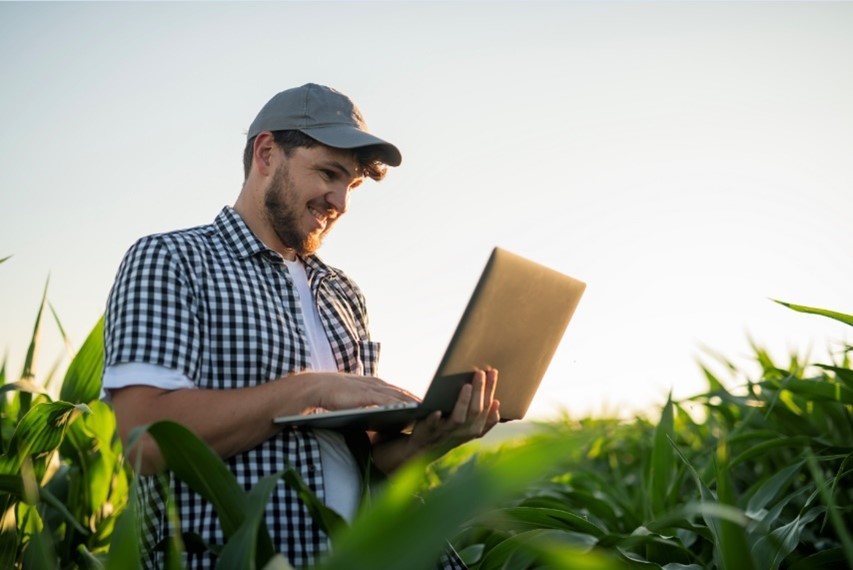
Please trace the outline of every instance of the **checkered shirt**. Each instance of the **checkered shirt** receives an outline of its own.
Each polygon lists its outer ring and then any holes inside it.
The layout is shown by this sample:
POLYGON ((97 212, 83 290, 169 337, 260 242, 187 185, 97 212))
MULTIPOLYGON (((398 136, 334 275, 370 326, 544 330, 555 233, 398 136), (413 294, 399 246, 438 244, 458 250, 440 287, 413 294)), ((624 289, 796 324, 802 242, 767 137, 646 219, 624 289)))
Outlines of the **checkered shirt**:
MULTIPOLYGON (((132 246, 122 262, 107 304, 105 328, 105 365, 135 362, 159 365, 182 373, 202 389, 231 389, 251 386, 307 369, 310 355, 304 335, 305 325, 295 288, 281 256, 263 245, 234 210, 225 207, 211 225, 145 237, 132 246)), ((343 273, 322 263, 315 255, 303 258, 311 289, 339 371, 375 376, 380 346, 370 339, 365 301, 358 287, 343 273)), ((248 491, 261 478, 293 466, 320 500, 325 500, 319 443, 310 430, 286 430, 254 448, 225 460, 241 486, 248 491)), ((285 555, 295 568, 310 566, 330 547, 327 540, 293 490, 280 482, 266 507, 265 522, 277 551, 285 555)), ((163 568, 163 556, 153 548, 169 534, 162 477, 141 477, 140 501, 147 568, 163 568)), ((168 480, 184 533, 195 533, 207 544, 224 544, 224 538, 213 507, 170 474, 168 480)), ((213 568, 216 559, 205 553, 192 553, 188 547, 185 562, 187 568, 213 568)), ((442 557, 442 568, 465 568, 452 552, 442 557)))

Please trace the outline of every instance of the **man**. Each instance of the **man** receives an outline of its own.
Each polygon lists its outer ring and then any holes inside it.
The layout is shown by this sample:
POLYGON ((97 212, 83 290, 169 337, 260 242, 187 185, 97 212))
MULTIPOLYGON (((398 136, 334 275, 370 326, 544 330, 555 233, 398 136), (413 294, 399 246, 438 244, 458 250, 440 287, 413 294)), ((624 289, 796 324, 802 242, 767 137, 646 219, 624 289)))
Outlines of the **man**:
MULTIPOLYGON (((357 510, 363 484, 354 439, 324 430, 280 430, 271 422, 275 416, 413 401, 412 395, 375 377, 379 345, 370 339, 364 300, 357 286, 342 272, 324 264, 315 254, 324 236, 346 211, 352 191, 367 178, 382 180, 388 167, 402 163, 397 147, 369 133, 360 112, 350 99, 329 87, 309 84, 279 93, 263 107, 249 128, 244 158, 245 182, 233 208, 224 208, 211 225, 142 238, 128 252, 119 269, 106 309, 104 387, 112 402, 123 442, 137 426, 168 419, 182 423, 208 443, 224 460, 246 490, 262 478, 292 465, 319 498, 350 521, 357 510)), ((449 417, 436 413, 418 422, 410 434, 367 434, 361 444, 371 445, 370 458, 380 471, 390 473, 410 459, 424 453, 438 455, 491 429, 499 419, 499 405, 493 396, 498 373, 477 371, 461 392, 449 417)), ((319 530, 293 490, 281 482, 269 503, 265 521, 277 549, 297 568, 313 564, 329 547, 327 537, 319 530)), ((155 548, 169 533, 160 478, 151 476, 165 468, 153 440, 144 438, 137 449, 127 450, 132 461, 141 461, 147 567, 162 567, 163 557, 155 548)), ((184 533, 197 533, 207 545, 224 543, 213 507, 171 476, 171 489, 184 533)), ((211 553, 186 552, 188 568, 210 568, 216 563, 211 553)), ((462 567, 453 555, 442 557, 445 568, 462 567)))

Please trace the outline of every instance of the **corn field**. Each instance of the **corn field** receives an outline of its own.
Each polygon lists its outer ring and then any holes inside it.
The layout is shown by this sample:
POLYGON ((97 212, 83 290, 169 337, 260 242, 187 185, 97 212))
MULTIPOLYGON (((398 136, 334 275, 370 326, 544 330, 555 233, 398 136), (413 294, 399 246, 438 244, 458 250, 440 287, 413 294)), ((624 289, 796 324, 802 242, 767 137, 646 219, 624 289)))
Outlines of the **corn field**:
MULTIPOLYGON (((331 537, 333 548, 320 569, 428 569, 449 539, 473 570, 654 568, 739 570, 853 568, 853 373, 849 362, 850 346, 843 346, 830 363, 808 363, 794 356, 780 365, 758 346, 752 348, 761 376, 748 379, 734 363, 719 357, 725 379, 703 366, 708 391, 684 401, 667 401, 655 423, 640 417, 630 421, 595 419, 542 423, 533 434, 494 446, 469 444, 430 464, 426 458, 375 484, 372 495, 351 527, 314 498, 292 470, 262 480, 247 494, 208 447, 179 424, 161 421, 145 428, 157 441, 172 471, 216 505, 227 543, 219 546, 219 568, 288 569, 287 560, 274 552, 261 516, 271 489, 278 484, 296 485, 314 516, 331 537)), ((45 292, 23 368, 16 378, 0 364, 0 569, 140 569, 135 497, 137 481, 123 454, 111 409, 98 399, 103 358, 103 323, 98 322, 68 367, 55 398, 51 396, 55 371, 40 379, 32 371, 38 333, 45 315, 45 292)), ((853 326, 851 315, 787 304, 811 318, 834 318, 853 326)), ((167 544, 171 568, 181 568, 182 536, 167 544)))

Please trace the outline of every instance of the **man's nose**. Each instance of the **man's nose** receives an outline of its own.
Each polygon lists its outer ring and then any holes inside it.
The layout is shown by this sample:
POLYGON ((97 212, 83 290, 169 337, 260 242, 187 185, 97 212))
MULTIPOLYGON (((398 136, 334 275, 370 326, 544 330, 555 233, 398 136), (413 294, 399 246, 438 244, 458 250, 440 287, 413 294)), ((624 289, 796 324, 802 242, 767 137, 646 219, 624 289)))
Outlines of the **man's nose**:
POLYGON ((340 215, 344 214, 347 210, 348 206, 350 192, 347 186, 342 184, 338 184, 331 191, 326 194, 326 202, 340 215))

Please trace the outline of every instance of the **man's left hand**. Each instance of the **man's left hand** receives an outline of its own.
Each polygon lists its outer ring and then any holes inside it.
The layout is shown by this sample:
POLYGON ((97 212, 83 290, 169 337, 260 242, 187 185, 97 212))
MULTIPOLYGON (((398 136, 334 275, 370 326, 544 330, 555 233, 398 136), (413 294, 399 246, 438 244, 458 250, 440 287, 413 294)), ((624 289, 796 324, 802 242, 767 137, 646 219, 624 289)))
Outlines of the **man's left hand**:
POLYGON ((374 463, 385 473, 390 473, 411 458, 425 453, 435 458, 466 442, 483 436, 500 421, 499 401, 494 398, 498 377, 498 370, 491 369, 486 371, 480 370, 475 371, 471 382, 463 386, 451 413, 444 418, 439 410, 415 423, 411 435, 375 442, 373 454, 374 463))

